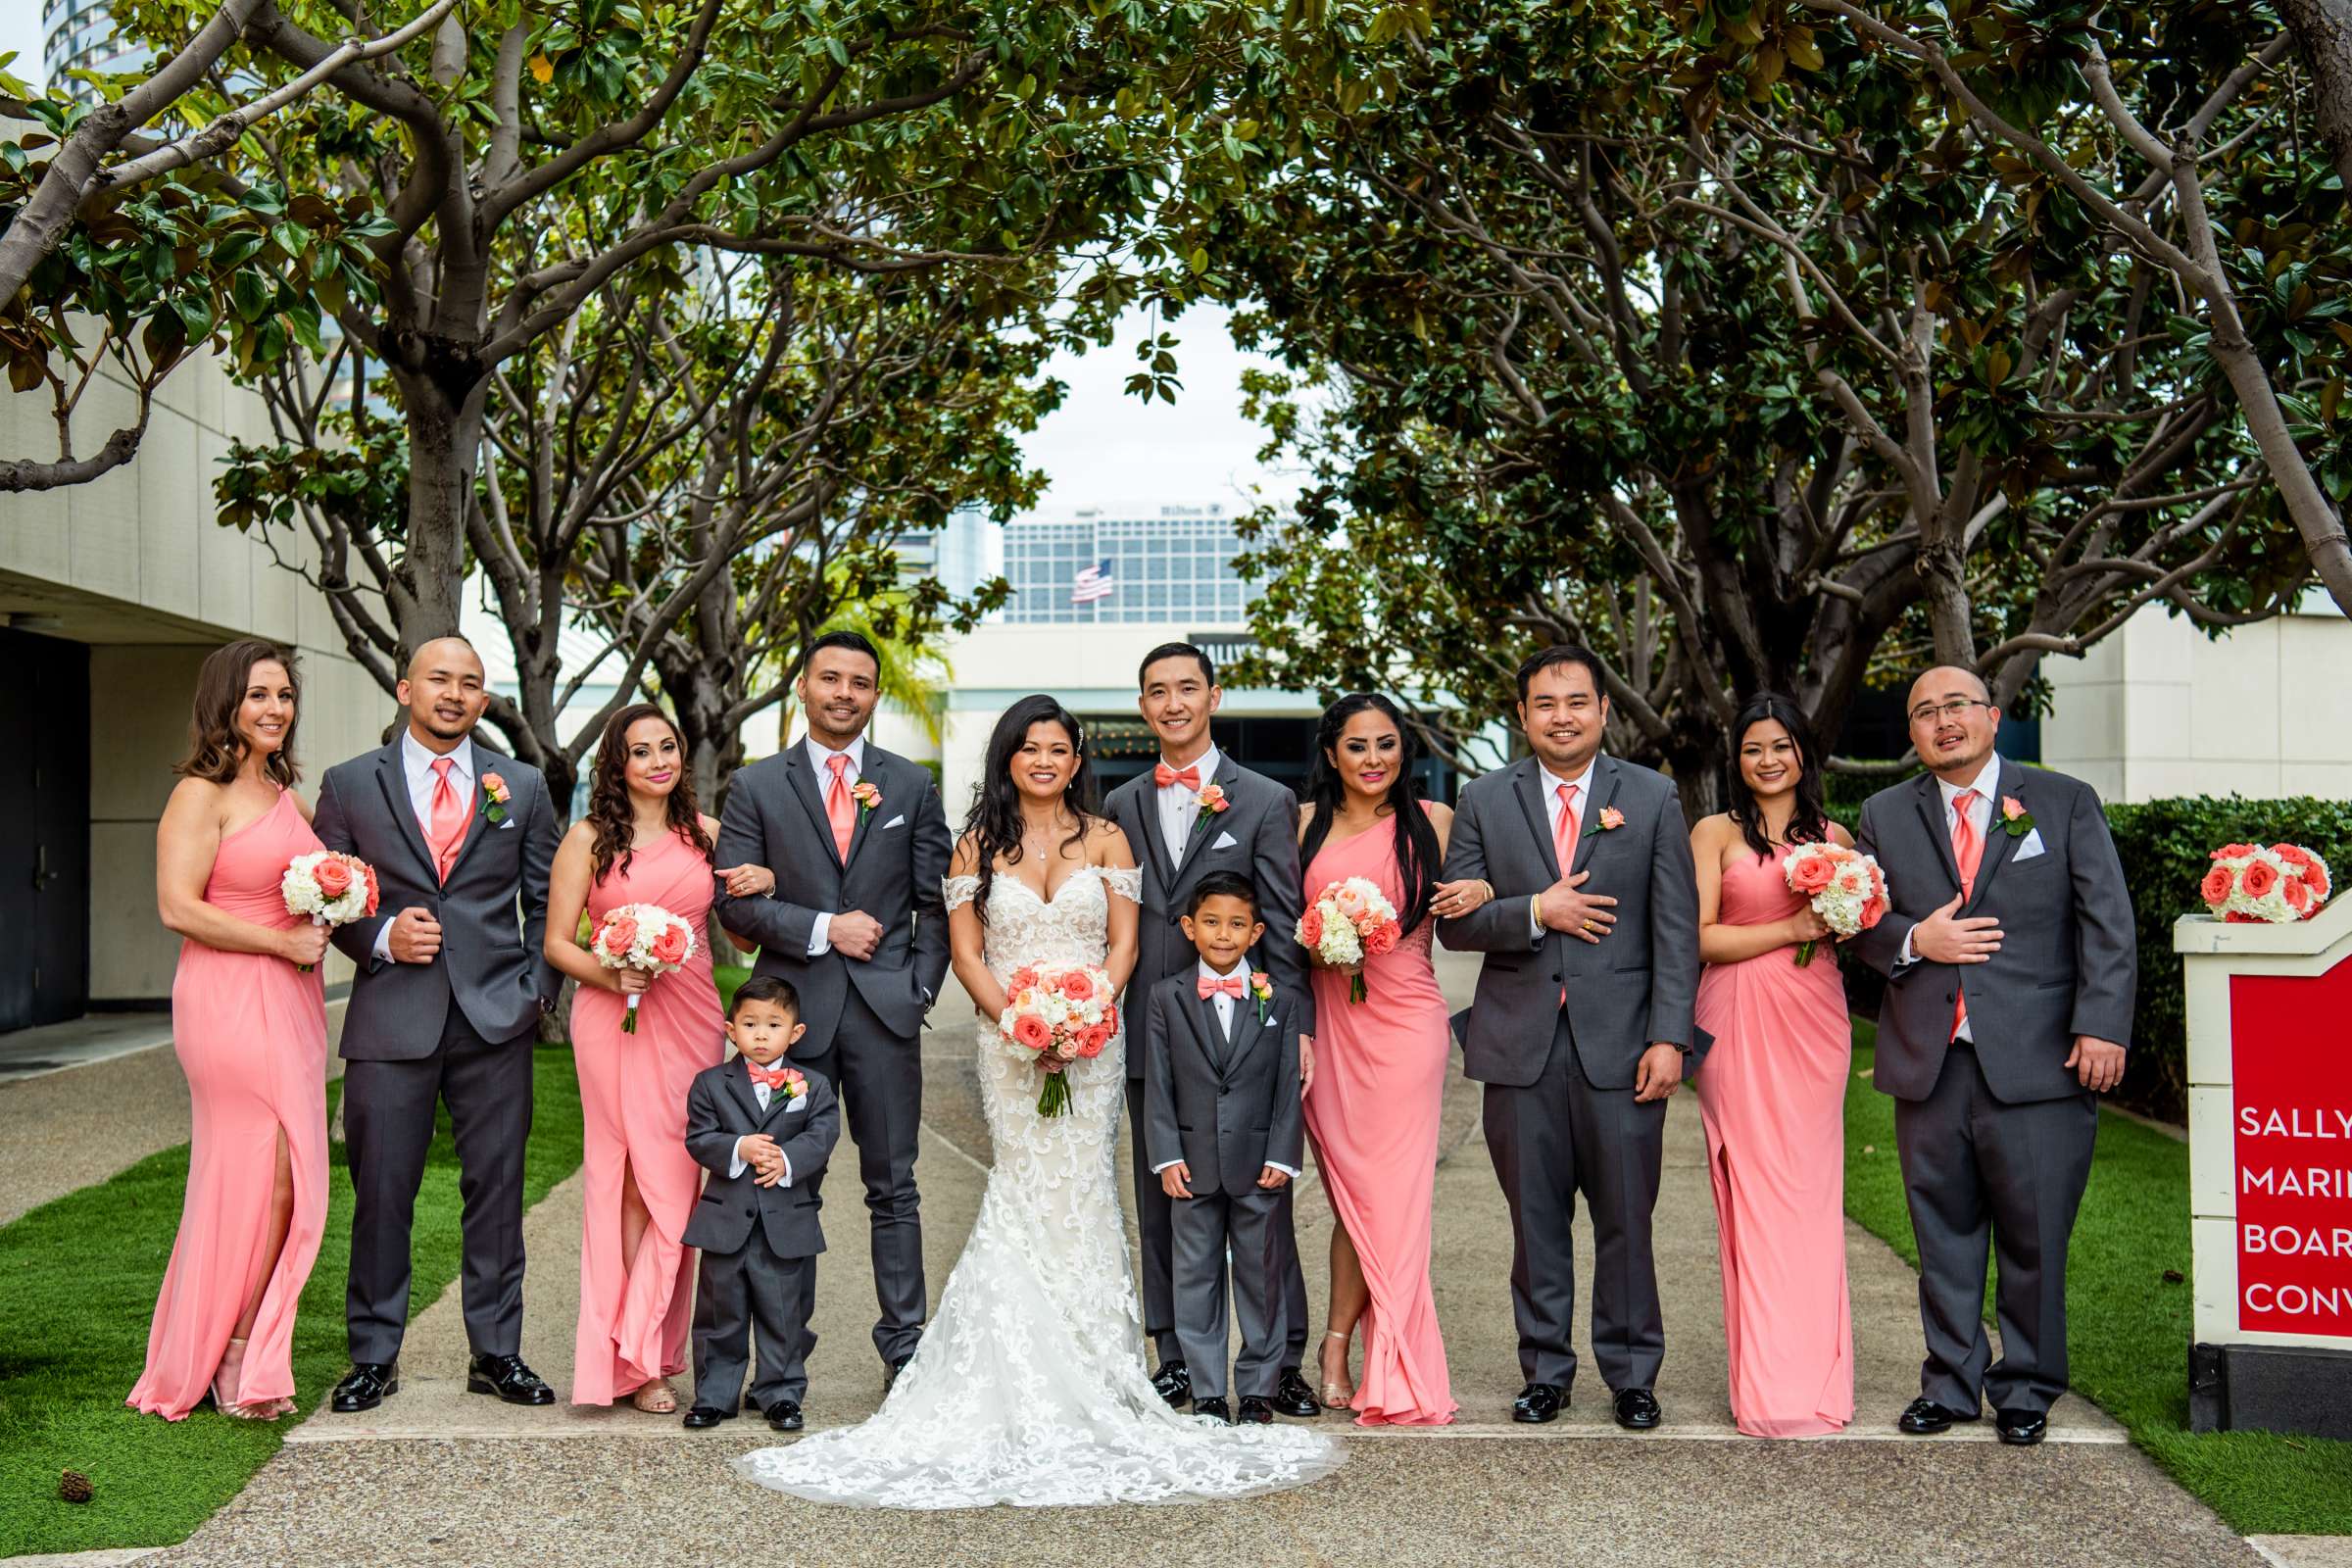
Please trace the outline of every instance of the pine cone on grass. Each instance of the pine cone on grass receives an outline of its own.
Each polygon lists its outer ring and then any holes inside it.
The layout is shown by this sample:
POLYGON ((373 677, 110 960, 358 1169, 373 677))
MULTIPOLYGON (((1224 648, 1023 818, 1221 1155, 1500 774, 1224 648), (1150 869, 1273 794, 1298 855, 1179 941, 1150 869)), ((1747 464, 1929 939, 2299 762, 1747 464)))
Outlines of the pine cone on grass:
POLYGON ((62 1471, 58 1491, 61 1499, 71 1503, 86 1503, 92 1499, 94 1489, 91 1480, 85 1475, 75 1470, 69 1469, 62 1471))

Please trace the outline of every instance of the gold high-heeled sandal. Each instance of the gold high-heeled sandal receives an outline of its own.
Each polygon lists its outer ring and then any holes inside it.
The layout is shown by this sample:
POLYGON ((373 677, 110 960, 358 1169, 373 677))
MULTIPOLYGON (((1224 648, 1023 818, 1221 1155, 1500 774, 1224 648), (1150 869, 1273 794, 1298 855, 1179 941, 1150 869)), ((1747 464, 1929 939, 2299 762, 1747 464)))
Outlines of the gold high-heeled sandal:
POLYGON ((659 1378, 642 1386, 632 1394, 631 1401, 636 1409, 650 1414, 662 1415, 673 1413, 680 1407, 674 1387, 664 1378, 659 1378))
MULTIPOLYGON (((1354 1391, 1350 1384, 1345 1382, 1336 1384, 1325 1378, 1321 1381, 1319 1396, 1322 1403, 1328 1407, 1347 1407, 1351 1404, 1354 1391)), ((1325 1341, 1339 1340, 1345 1348, 1350 1341, 1351 1336, 1338 1331, 1326 1331, 1325 1341)))

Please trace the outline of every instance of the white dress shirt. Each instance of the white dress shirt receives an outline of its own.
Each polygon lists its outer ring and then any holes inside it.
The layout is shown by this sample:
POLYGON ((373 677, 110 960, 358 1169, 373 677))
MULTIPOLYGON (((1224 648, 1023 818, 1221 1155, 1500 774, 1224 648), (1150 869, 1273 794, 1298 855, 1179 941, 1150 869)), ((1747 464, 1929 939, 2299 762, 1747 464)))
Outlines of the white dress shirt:
MULTIPOLYGON (((863 742, 862 735, 854 740, 843 751, 836 753, 808 736, 803 741, 806 753, 814 770, 820 801, 828 797, 832 782, 829 760, 836 755, 847 757, 849 762, 843 773, 844 787, 854 790, 861 775, 863 742)), ((814 916, 808 952, 808 956, 820 956, 829 950, 829 927, 832 911, 819 911, 814 916)))
MULTIPOLYGON (((729 1179, 739 1179, 749 1167, 749 1163, 742 1155, 742 1146, 747 1138, 760 1135, 745 1135, 738 1138, 729 1172, 729 1179)), ((773 1090, 755 1079, 751 1084, 762 1114, 768 1109, 773 1090)), ((788 1155, 783 1157, 784 1175, 779 1185, 788 1188, 792 1185, 792 1174, 788 1155)))
MULTIPOLYGON (((1581 824, 1589 814, 1592 785, 1599 755, 1595 753, 1583 771, 1574 778, 1562 777, 1540 762, 1538 766, 1548 827, 1556 845, 1561 808, 1557 791, 1564 784, 1575 791, 1574 802, 1581 824)), ((1530 907, 1531 931, 1534 942, 1540 946, 1546 932, 1540 915, 1540 905, 1531 899, 1530 907)), ((1563 878, 1571 874, 1571 866, 1561 866, 1560 873, 1563 878)))
MULTIPOLYGON (((1172 867, 1181 859, 1198 819, 1200 809, 1197 792, 1179 784, 1156 788, 1159 827, 1168 864, 1172 867)), ((1213 744, 1190 765, 1197 768, 1200 785, 1204 788, 1212 781, 1220 761, 1220 752, 1213 744)), ((1158 761, 1173 767, 1163 756, 1158 761)))
MULTIPOLYGON (((1943 825, 1948 842, 1958 822, 1959 797, 1966 792, 1975 790, 1977 797, 1968 809, 1981 846, 1987 844, 1998 788, 2001 760, 1997 752, 1988 755, 1984 766, 1973 781, 1958 786, 1937 777, 1936 784, 1941 801, 1943 825)), ((1898 968, 1916 961, 1911 935, 1907 931, 1897 961, 1898 968)), ((1973 1043, 1973 1034, 1967 1019, 1963 1017, 1953 1038, 1973 1043)))
MULTIPOLYGON (((1210 1000, 1221 1030, 1229 1045, 1234 1036, 1237 1000, 1221 990, 1210 1000)), ((1239 974, 1247 981, 1250 975, 1246 958, 1231 971, 1222 973, 1216 970, 1204 959, 1199 961, 1196 972, 1200 977, 1220 980, 1239 974)), ((1297 1168, 1268 1159, 1265 1165, 1295 1179, 1300 1174, 1297 1168)), ((1166 1161, 1152 1167, 1154 1175, 1183 1160, 1166 1161)))
MULTIPOLYGON (((400 743, 400 757, 408 793, 418 828, 430 848, 432 805, 438 782, 433 765, 441 759, 417 741, 413 731, 403 728, 400 743)), ((469 735, 448 754, 451 787, 470 810, 475 781, 475 758, 469 735)), ((393 921, 387 918, 379 928, 372 952, 377 966, 393 961, 390 949, 393 921)))

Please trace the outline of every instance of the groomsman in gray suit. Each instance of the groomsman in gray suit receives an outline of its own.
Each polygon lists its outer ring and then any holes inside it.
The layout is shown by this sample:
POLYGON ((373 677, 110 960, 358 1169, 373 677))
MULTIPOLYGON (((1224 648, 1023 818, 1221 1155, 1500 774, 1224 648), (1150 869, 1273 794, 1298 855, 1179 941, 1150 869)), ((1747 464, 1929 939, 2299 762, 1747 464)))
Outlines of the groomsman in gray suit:
POLYGON ((2000 712, 1975 671, 1941 666, 1921 676, 1909 692, 1909 734, 1929 773, 1877 794, 1863 807, 1856 846, 1878 858, 1887 878, 1890 912, 1854 942, 1862 957, 1889 978, 1881 1012, 1873 1082, 1893 1099, 1898 1152, 1922 1266, 1920 1299, 1927 1350, 1920 1394, 1898 1418, 1902 1432, 1932 1436, 1993 1406, 2001 1442, 2032 1446, 2046 1436, 2046 1412, 2068 1386, 2065 1270, 2068 1243, 2092 1159, 2097 1097, 2122 1079, 2132 1017, 2136 968, 2133 915, 2122 867, 2095 792, 2077 779, 2009 762, 1994 751, 2000 712), (1988 1250, 1997 1257, 2001 1360, 1993 1362, 1982 1316, 1988 1250))
POLYGON ((928 1310, 915 1174, 921 1108, 920 1029, 950 961, 942 883, 953 847, 937 786, 922 766, 875 747, 863 737, 879 695, 880 658, 865 637, 839 631, 814 641, 798 684, 808 731, 801 743, 739 771, 730 783, 715 853, 717 865, 759 864, 772 868, 777 881, 770 895, 716 901, 722 926, 760 944, 754 971, 783 979, 796 991, 808 1039, 829 1043, 805 1062, 837 1088, 856 1144, 870 1216, 871 1251, 880 1315, 872 1337, 891 1382, 913 1354, 928 1310))
POLYGON ((532 1118, 532 1048, 541 1012, 553 1007, 561 983, 541 954, 550 872, 559 835, 556 810, 539 770, 483 747, 472 734, 490 700, 479 657, 462 637, 419 646, 396 691, 409 721, 392 743, 325 773, 313 826, 325 848, 358 856, 377 871, 379 913, 336 928, 332 941, 357 964, 339 1049, 345 1063, 343 1116, 355 1200, 346 1309, 351 1371, 332 1393, 331 1408, 348 1413, 373 1408, 398 1389, 397 1363, 410 1306, 412 1218, 439 1102, 448 1104, 461 1169, 464 1314, 471 1351, 467 1389, 520 1404, 552 1404, 554 1394, 520 1359, 524 1150, 532 1118))
POLYGON ((1570 1229, 1576 1193, 1584 1193, 1595 1235, 1592 1349, 1621 1427, 1647 1431, 1662 1420, 1653 1386, 1663 1357, 1663 1330, 1650 1237, 1660 1178, 1665 1102, 1707 1045, 1692 1023, 1698 971, 1696 885, 1685 819, 1671 780, 1600 753, 1609 708, 1596 656, 1565 644, 1541 651, 1518 670, 1518 715, 1534 756, 1466 785, 1457 806, 1444 878, 1488 880, 1495 897, 1472 914, 1439 921, 1438 934, 1448 948, 1486 953, 1463 1041, 1466 1076, 1485 1085, 1484 1131, 1513 1220, 1512 1294, 1525 1386, 1513 1405, 1514 1421, 1548 1423, 1566 1402, 1577 1364, 1570 1338, 1575 1281, 1570 1229))
MULTIPOLYGON (((1311 1082, 1313 1012, 1303 955, 1293 936, 1302 906, 1296 796, 1285 787, 1237 763, 1214 745, 1209 727, 1222 696, 1209 656, 1192 643, 1170 643, 1151 650, 1139 668, 1139 710, 1160 743, 1161 758, 1153 770, 1112 790, 1105 808, 1127 838, 1143 876, 1138 961, 1127 990, 1130 1008, 1169 974, 1193 972, 1199 958, 1179 927, 1196 882, 1211 870, 1239 871, 1254 885, 1267 935, 1251 957, 1297 1009, 1301 1084, 1311 1082)), ((1150 1166, 1142 1131, 1146 1126, 1145 1054, 1132 1040, 1127 1054, 1129 1123, 1142 1258, 1142 1296, 1146 1330, 1159 1357, 1154 1385, 1170 1404, 1181 1407, 1193 1397, 1190 1372, 1174 1327, 1171 1202, 1150 1166)), ((1322 1407, 1299 1373, 1307 1333, 1306 1292, 1294 1242, 1288 1243, 1283 1271, 1288 1329, 1274 1410, 1297 1418, 1317 1415, 1322 1407)), ((1281 1234, 1293 1237, 1286 1188, 1281 1234)))

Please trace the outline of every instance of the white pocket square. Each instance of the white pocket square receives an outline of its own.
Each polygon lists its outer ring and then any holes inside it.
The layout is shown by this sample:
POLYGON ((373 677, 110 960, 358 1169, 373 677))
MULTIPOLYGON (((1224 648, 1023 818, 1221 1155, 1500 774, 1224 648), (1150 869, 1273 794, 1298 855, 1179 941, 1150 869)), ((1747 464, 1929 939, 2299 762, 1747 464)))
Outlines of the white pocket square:
POLYGON ((808 1103, 807 1098, 804 1096, 795 1098, 789 1102, 785 1108, 787 1114, 806 1111, 808 1103))
POLYGON ((515 824, 515 817, 509 815, 497 825, 501 831, 513 828, 515 824))
POLYGON ((1234 847, 1238 841, 1229 833, 1221 832, 1211 845, 1212 849, 1220 849, 1234 847))
POLYGON ((2045 847, 2036 828, 2029 830, 2020 843, 2012 858, 2016 860, 2027 860, 2045 854, 2045 847))
POLYGON ((882 825, 882 831, 904 825, 906 819, 903 813, 893 817, 882 825))

